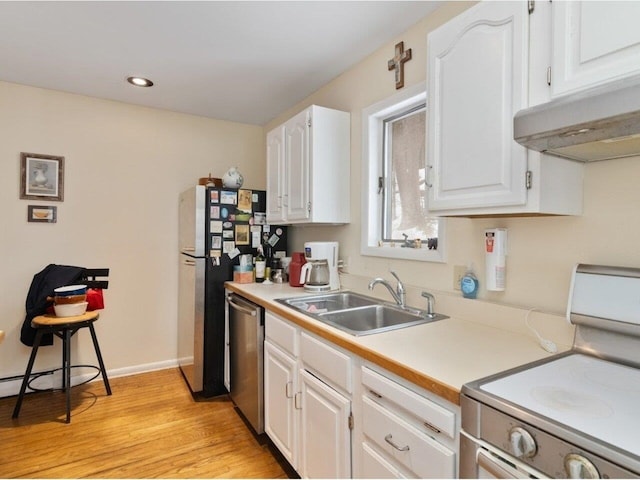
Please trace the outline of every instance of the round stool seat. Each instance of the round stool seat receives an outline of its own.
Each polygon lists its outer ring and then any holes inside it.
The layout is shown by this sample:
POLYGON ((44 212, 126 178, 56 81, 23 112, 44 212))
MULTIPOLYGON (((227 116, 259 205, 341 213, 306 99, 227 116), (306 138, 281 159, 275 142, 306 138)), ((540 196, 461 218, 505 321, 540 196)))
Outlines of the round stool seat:
POLYGON ((65 325, 71 325, 88 321, 94 321, 98 319, 99 315, 97 311, 88 311, 81 315, 65 317, 58 317, 52 314, 48 314, 34 317, 32 321, 32 325, 34 328, 41 327, 46 327, 57 326, 62 327, 65 325))

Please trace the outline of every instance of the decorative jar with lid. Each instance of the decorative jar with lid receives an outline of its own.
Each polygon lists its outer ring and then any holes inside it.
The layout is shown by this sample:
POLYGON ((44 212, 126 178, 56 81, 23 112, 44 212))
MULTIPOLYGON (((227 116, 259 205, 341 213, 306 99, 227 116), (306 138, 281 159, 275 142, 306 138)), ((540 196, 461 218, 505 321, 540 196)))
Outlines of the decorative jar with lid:
POLYGON ((243 184, 243 178, 242 174, 238 171, 237 167, 232 167, 223 175, 222 180, 223 186, 227 188, 241 188, 243 184))

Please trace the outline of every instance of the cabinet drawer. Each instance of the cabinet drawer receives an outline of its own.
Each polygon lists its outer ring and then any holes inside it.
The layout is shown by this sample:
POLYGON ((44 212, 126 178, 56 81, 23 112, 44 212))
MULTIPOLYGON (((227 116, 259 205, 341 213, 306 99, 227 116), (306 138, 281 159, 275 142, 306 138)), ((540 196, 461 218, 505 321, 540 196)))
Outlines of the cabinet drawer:
POLYGON ((399 478, 404 478, 402 474, 392 466, 389 462, 384 459, 364 441, 362 444, 362 478, 372 479, 399 478))
POLYGON ((301 336, 300 356, 304 365, 324 380, 348 393, 352 393, 351 368, 351 358, 343 353, 303 332, 301 336))
POLYGON ((379 396, 405 410, 416 417, 421 421, 434 428, 451 438, 455 440, 455 413, 450 411, 430 400, 385 377, 366 367, 362 367, 362 382, 365 387, 373 391, 375 395, 379 396))
POLYGON ((374 444, 397 462, 416 474, 420 478, 453 478, 455 474, 455 453, 421 432, 400 418, 386 411, 379 405, 365 397, 363 401, 363 432, 374 444))
POLYGON ((295 357, 298 355, 298 350, 297 331, 294 326, 274 315, 268 311, 265 312, 265 334, 267 338, 295 357))

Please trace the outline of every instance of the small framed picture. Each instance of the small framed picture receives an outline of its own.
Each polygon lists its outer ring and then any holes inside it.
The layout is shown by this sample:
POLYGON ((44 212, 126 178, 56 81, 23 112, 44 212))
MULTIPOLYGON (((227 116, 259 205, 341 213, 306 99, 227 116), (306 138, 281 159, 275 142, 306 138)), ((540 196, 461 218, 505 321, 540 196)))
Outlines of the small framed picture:
POLYGON ((44 206, 28 205, 28 222, 43 223, 56 223, 57 219, 57 207, 53 206, 44 206))
POLYGON ((20 199, 36 199, 54 201, 63 201, 64 195, 64 157, 57 156, 27 153, 21 152, 21 174, 20 199))
POLYGON ((240 224, 235 226, 235 239, 236 245, 249 245, 249 225, 240 224))

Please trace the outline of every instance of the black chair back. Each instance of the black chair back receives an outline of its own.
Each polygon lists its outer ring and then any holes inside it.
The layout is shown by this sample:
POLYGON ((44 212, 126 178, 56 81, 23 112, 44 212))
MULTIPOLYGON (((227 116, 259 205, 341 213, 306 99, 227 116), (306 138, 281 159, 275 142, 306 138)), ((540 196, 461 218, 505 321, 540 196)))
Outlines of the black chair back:
POLYGON ((83 278, 82 282, 87 285, 88 288, 93 288, 108 289, 109 281, 105 279, 109 276, 109 268, 96 268, 94 269, 85 269, 83 274, 83 278))

